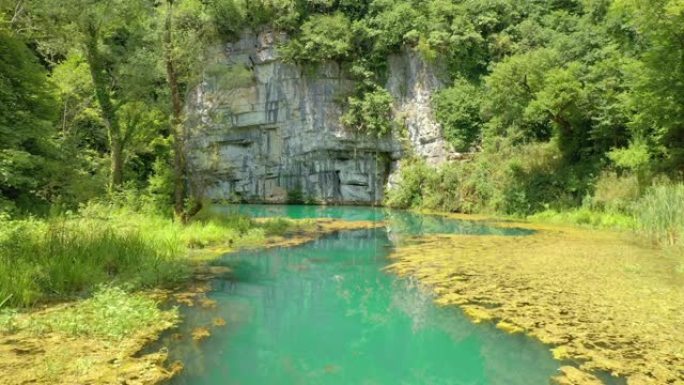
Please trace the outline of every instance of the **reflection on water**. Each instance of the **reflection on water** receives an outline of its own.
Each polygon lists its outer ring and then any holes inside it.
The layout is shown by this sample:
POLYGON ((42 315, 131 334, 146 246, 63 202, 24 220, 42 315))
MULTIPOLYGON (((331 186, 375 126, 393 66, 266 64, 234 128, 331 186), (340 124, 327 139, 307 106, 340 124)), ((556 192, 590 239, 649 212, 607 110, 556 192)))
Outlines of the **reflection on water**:
POLYGON ((242 204, 238 205, 234 205, 214 206, 213 209, 220 212, 231 213, 240 213, 256 217, 286 217, 295 219, 314 218, 330 218, 352 220, 383 220, 385 216, 385 210, 381 208, 357 206, 324 206, 302 205, 269 205, 247 204, 242 204))
POLYGON ((490 226, 483 222, 452 219, 444 216, 434 215, 425 215, 403 211, 369 207, 345 206, 276 205, 228 205, 214 207, 218 212, 229 213, 240 213, 249 215, 253 217, 285 217, 297 219, 312 218, 329 218, 362 221, 363 220, 377 221, 386 220, 389 231, 397 233, 414 235, 448 233, 479 235, 528 235, 534 232, 533 230, 518 228, 498 228, 490 226))
MULTIPOLYGON (((213 330, 213 336, 200 345, 189 342, 172 345, 171 357, 181 359, 185 365, 185 372, 171 382, 175 384, 287 385, 294 384, 428 384, 545 385, 560 365, 551 359, 547 348, 521 336, 509 336, 489 326, 473 325, 455 308, 435 308, 431 298, 410 281, 399 279, 382 271, 391 245, 385 229, 344 232, 295 248, 245 252, 225 256, 219 263, 230 265, 234 271, 232 279, 215 281, 210 297, 219 303, 218 308, 208 313, 186 309, 187 325, 206 325, 212 317, 223 317, 228 325, 213 330)), ((405 228, 426 230, 434 225, 425 221, 417 224, 410 221, 402 223, 405 228)))

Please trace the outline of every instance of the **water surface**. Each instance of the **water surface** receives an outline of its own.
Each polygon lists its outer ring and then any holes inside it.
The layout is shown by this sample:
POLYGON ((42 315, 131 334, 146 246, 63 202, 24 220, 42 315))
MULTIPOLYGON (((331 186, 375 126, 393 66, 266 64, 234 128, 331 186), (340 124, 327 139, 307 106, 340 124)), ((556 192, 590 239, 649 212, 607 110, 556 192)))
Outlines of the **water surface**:
POLYGON ((253 206, 240 208, 267 216, 290 216, 300 218, 308 215, 371 220, 389 219, 389 228, 341 232, 298 247, 244 252, 225 256, 215 263, 231 266, 235 272, 231 278, 214 281, 210 297, 218 302, 218 308, 211 314, 190 309, 184 312, 190 324, 208 323, 214 317, 222 317, 228 322, 224 328, 213 329, 212 337, 200 344, 186 344, 171 353, 185 363, 185 372, 173 380, 173 384, 287 385, 302 384, 367 384, 532 385, 546 385, 559 366, 551 357, 548 348, 526 337, 508 335, 488 325, 474 325, 465 318, 457 308, 437 308, 430 296, 409 280, 400 279, 384 271, 392 245, 390 239, 398 232, 464 232, 474 234, 520 234, 517 229, 492 229, 481 224, 412 215, 391 218, 381 210, 358 208, 321 208, 269 206, 253 206))

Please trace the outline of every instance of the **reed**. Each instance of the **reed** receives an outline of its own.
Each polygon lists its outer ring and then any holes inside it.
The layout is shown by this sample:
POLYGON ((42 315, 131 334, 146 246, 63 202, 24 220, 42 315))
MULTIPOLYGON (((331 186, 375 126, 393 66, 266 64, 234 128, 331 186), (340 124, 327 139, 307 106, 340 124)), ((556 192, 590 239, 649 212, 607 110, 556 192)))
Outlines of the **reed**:
POLYGON ((638 202, 635 208, 635 214, 637 218, 639 231, 644 235, 648 237, 655 243, 670 246, 684 246, 684 183, 659 185, 650 188, 646 193, 638 202))

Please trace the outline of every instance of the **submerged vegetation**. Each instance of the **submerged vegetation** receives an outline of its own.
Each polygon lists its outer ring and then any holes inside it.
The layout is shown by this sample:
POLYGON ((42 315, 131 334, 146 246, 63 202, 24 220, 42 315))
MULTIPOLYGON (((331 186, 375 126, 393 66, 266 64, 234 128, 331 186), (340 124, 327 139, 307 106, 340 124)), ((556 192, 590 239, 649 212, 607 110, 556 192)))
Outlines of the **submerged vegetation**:
MULTIPOLYGON (((395 262, 389 269, 403 275, 413 276, 429 287, 440 305, 457 305, 476 322, 492 322, 507 332, 524 332, 551 346, 554 357, 562 361, 574 361, 591 381, 574 382, 567 380, 558 384, 603 384, 591 373, 603 372, 625 379, 628 384, 668 384, 682 380, 684 338, 678 331, 684 319, 681 310, 684 305, 683 277, 678 272, 682 265, 681 256, 637 242, 628 234, 607 231, 536 225, 537 233, 526 236, 490 236, 447 234, 418 237, 398 246, 390 256, 395 262)), ((491 225, 518 226, 522 224, 502 222, 491 225)))

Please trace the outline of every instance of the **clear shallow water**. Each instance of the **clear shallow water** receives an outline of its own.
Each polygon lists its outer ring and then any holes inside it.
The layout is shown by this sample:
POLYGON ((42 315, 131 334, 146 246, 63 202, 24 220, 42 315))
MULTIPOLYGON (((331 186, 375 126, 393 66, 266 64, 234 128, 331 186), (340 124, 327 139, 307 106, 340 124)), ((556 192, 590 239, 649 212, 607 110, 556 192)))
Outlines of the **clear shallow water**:
MULTIPOLYGON (((189 325, 207 324, 215 316, 227 320, 227 326, 212 330, 212 337, 200 344, 180 344, 171 354, 185 363, 185 371, 172 384, 288 385, 301 384, 361 384, 546 385, 560 365, 552 359, 547 347, 522 336, 510 336, 488 325, 473 325, 455 308, 437 308, 431 298, 410 281, 398 278, 381 270, 388 264, 392 233, 385 229, 342 232, 299 247, 245 252, 225 256, 216 263, 231 266, 235 272, 232 278, 214 282, 210 298, 218 302, 218 308, 210 313, 189 309, 183 311, 189 325)), ((412 233, 424 229, 451 231, 458 229, 473 233, 497 232, 515 234, 517 230, 486 229, 480 225, 464 223, 429 224, 414 215, 402 219, 403 227, 412 233)), ((374 219, 367 216, 386 214, 374 209, 352 208, 349 215, 354 219, 374 219)), ((331 208, 324 214, 347 219, 345 208, 331 208)), ((295 217, 308 214, 308 208, 290 212, 295 217)), ((263 210, 275 210, 278 206, 266 206, 263 210)))
POLYGON ((489 226, 482 222, 458 220, 436 215, 423 215, 404 211, 388 210, 380 208, 353 206, 322 206, 300 205, 260 205, 246 204, 221 206, 217 208, 218 212, 247 214, 253 217, 286 217, 295 219, 316 218, 329 218, 362 221, 362 220, 377 221, 385 220, 390 231, 413 235, 447 233, 486 235, 524 235, 531 234, 535 231, 527 229, 515 228, 497 228, 489 226))

